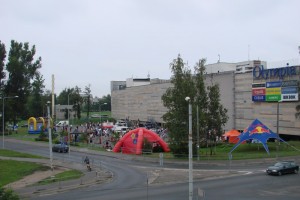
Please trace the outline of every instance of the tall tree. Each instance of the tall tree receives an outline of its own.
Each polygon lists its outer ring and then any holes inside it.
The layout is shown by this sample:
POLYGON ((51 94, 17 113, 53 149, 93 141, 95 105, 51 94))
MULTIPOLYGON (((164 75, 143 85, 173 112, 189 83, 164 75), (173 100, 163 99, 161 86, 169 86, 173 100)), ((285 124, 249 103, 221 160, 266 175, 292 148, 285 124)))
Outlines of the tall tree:
POLYGON ((46 102, 43 98, 44 88, 45 88, 43 76, 38 73, 37 73, 34 80, 32 84, 32 91, 30 96, 30 100, 28 102, 28 106, 29 116, 26 117, 32 116, 37 117, 44 116, 44 109, 46 102))
POLYGON ((91 91, 90 87, 92 86, 89 85, 85 87, 85 91, 84 92, 86 97, 85 99, 87 110, 87 119, 89 119, 90 110, 91 106, 91 91))
POLYGON ((170 65, 171 70, 173 74, 171 81, 173 87, 167 89, 165 93, 162 98, 164 105, 169 110, 163 116, 163 118, 166 123, 170 136, 170 147, 174 154, 180 155, 188 153, 188 132, 187 134, 188 126, 188 103, 185 99, 185 97, 189 96, 192 102, 196 93, 195 88, 190 69, 187 68, 179 54, 178 56, 170 65))
MULTIPOLYGON (((201 59, 196 64, 194 68, 196 74, 192 75, 190 71, 179 55, 170 65, 173 75, 171 79, 172 87, 168 88, 162 98, 164 106, 168 108, 167 114, 162 115, 168 129, 170 138, 170 148, 174 154, 188 154, 188 136, 187 132, 188 128, 188 102, 185 101, 185 97, 190 97, 193 111, 193 126, 192 130, 193 138, 197 135, 197 108, 198 106, 199 118, 199 122, 201 126, 201 131, 204 135, 208 128, 213 128, 220 130, 227 120, 226 111, 220 103, 220 97, 218 84, 212 87, 205 87, 205 59, 201 59)), ((192 146, 195 150, 195 145, 192 146)))
POLYGON ((11 104, 7 104, 6 110, 6 119, 16 122, 17 115, 20 117, 26 117, 26 111, 25 106, 29 95, 31 90, 31 82, 38 73, 38 70, 42 67, 41 60, 40 56, 36 61, 34 58, 36 51, 34 44, 30 49, 29 43, 19 43, 13 40, 12 39, 8 58, 8 62, 6 68, 9 74, 8 80, 5 86, 4 92, 6 96, 18 96, 18 101, 11 101, 10 100, 11 104))
POLYGON ((220 136, 222 133, 222 128, 226 123, 228 119, 227 113, 227 109, 222 106, 224 105, 220 104, 220 95, 219 86, 218 84, 214 84, 214 85, 208 87, 209 92, 208 96, 209 96, 208 115, 208 129, 211 130, 215 130, 216 134, 216 136, 220 136))
POLYGON ((76 111, 77 118, 80 119, 81 117, 81 108, 84 101, 84 97, 81 96, 81 87, 80 89, 77 85, 75 88, 75 89, 74 93, 75 91, 74 102, 73 109, 77 110, 76 111))
POLYGON ((6 53, 5 44, 1 43, 1 39, 0 42, 0 79, 1 89, 3 84, 3 82, 2 84, 4 77, 5 79, 5 74, 3 70, 4 70, 4 66, 5 66, 4 62, 6 57, 6 53))
POLYGON ((197 130, 197 123, 199 123, 199 138, 196 139, 201 141, 201 137, 205 137, 206 139, 206 135, 207 129, 206 131, 207 123, 207 114, 208 100, 206 88, 205 83, 205 73, 206 69, 205 67, 206 59, 201 59, 195 64, 194 69, 195 76, 194 78, 196 90, 196 99, 195 97, 196 110, 193 110, 193 113, 196 113, 196 118, 193 118, 197 120, 197 110, 198 112, 198 117, 199 117, 198 121, 199 122, 195 121, 193 128, 197 130))

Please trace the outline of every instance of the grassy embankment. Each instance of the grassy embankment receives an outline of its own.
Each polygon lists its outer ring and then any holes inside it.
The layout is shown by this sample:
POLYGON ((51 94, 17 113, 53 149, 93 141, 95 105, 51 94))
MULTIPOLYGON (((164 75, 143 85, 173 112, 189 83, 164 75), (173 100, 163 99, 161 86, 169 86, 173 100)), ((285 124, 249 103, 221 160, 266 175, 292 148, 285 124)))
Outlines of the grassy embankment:
MULTIPOLYGON (((35 172, 36 171, 45 171, 51 169, 47 166, 44 166, 44 165, 32 162, 27 162, 11 160, 1 160, 0 158, 0 187, 16 181, 22 179, 22 178, 35 172)), ((59 181, 57 180, 62 181, 71 179, 75 179, 81 177, 83 173, 81 171, 75 170, 70 170, 63 172, 56 175, 53 179, 53 180, 48 180, 42 181, 42 185, 43 184, 51 183, 54 180, 59 181)), ((32 154, 21 153, 13 151, 2 149, 0 151, 0 156, 9 157, 35 158, 41 158, 40 156, 30 155, 32 154)))

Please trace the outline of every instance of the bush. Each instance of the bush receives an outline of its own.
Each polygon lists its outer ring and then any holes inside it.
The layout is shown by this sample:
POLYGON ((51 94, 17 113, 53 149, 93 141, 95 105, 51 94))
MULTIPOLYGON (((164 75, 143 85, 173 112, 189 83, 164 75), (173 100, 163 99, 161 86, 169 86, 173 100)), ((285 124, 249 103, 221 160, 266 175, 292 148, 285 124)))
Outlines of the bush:
POLYGON ((0 190, 0 199, 3 200, 18 200, 20 199, 16 193, 11 189, 6 189, 1 187, 0 190))

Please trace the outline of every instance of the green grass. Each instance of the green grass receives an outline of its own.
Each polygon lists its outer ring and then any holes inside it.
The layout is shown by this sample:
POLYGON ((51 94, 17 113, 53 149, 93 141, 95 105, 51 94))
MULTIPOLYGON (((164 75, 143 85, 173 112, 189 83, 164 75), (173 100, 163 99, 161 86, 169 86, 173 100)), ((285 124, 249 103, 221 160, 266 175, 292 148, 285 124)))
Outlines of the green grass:
POLYGON ((55 175, 54 177, 50 177, 38 182, 36 185, 42 185, 49 184, 55 182, 64 181, 74 179, 80 178, 83 174, 83 172, 76 170, 70 170, 63 172, 55 175))
POLYGON ((26 141, 35 141, 35 138, 38 137, 39 134, 28 134, 28 128, 26 127, 20 127, 19 126, 18 131, 10 131, 9 135, 6 135, 6 137, 13 138, 26 141))
MULTIPOLYGON (((274 142, 268 142, 269 154, 267 153, 262 144, 258 143, 246 144, 242 144, 237 147, 232 153, 232 159, 235 160, 247 159, 270 158, 283 157, 296 156, 300 156, 300 141, 291 141, 287 143, 289 144, 283 143, 278 144, 278 152, 277 149, 277 144, 274 142)), ((200 155, 203 159, 216 160, 229 160, 229 153, 234 146, 234 144, 220 144, 216 148, 212 147, 212 156, 210 148, 200 148, 200 155)), ((196 156, 198 155, 193 155, 196 156)))
POLYGON ((14 151, 5 149, 0 149, 0 156, 9 157, 15 157, 30 158, 43 158, 43 157, 35 155, 24 153, 14 151))
POLYGON ((50 168, 36 163, 26 162, 10 160, 0 160, 0 187, 16 181, 23 178, 24 177, 31 174, 36 171, 40 170, 44 171, 49 169, 50 168))
MULTIPOLYGON (((255 144, 242 144, 237 147, 232 153, 232 160, 253 159, 257 159, 276 158, 276 156, 281 157, 300 156, 300 141, 289 141, 288 144, 284 143, 280 143, 278 147, 278 153, 276 147, 276 142, 268 142, 269 154, 267 153, 262 144, 259 143, 255 144)), ((220 144, 215 147, 212 147, 212 156, 211 153, 211 148, 201 147, 199 155, 201 160, 229 160, 229 153, 234 146, 234 144, 220 144)), ((170 152, 164 154, 164 159, 172 159, 187 160, 189 155, 174 155, 170 152)), ((159 153, 155 153, 151 154, 143 154, 142 156, 155 158, 159 158, 159 153)), ((197 161, 197 152, 193 151, 193 159, 197 161)))

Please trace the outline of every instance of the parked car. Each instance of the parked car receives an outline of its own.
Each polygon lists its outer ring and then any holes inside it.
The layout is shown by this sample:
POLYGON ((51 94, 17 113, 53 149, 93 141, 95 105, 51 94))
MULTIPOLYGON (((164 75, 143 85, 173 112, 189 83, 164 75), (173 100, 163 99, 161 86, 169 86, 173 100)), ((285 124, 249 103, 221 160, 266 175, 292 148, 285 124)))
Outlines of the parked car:
POLYGON ((279 175, 279 176, 283 174, 293 173, 297 174, 299 170, 299 166, 293 161, 281 161, 283 162, 278 162, 274 165, 267 168, 266 173, 270 175, 272 174, 279 175))
POLYGON ((61 127, 69 125, 69 122, 67 121, 59 121, 56 125, 57 127, 61 127))
POLYGON ((52 151, 55 152, 59 152, 59 153, 63 152, 64 153, 69 152, 69 148, 68 145, 64 144, 65 143, 62 143, 58 144, 54 144, 52 147, 52 151))

